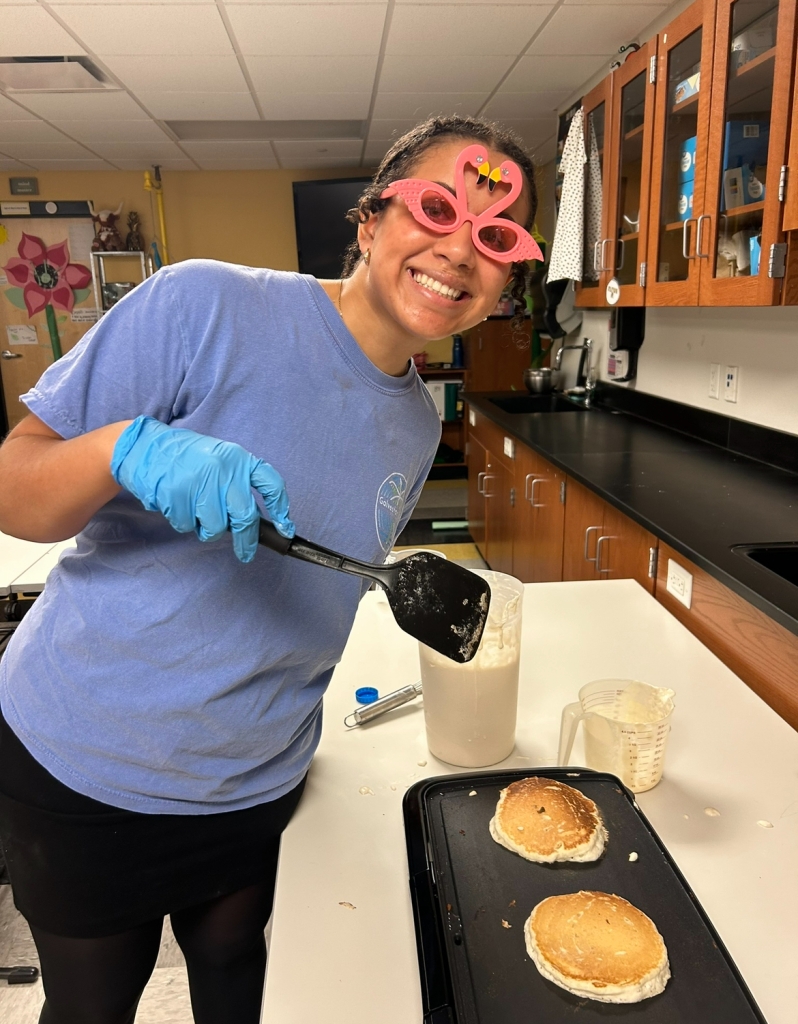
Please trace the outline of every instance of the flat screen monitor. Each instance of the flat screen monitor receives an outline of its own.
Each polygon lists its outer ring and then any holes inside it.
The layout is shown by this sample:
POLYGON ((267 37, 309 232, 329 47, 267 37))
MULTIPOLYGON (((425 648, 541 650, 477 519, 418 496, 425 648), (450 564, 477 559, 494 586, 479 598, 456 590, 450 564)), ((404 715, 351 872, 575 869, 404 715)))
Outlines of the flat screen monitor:
POLYGON ((344 253, 349 244, 356 236, 356 226, 348 221, 345 216, 348 210, 354 207, 365 186, 371 180, 368 176, 355 178, 293 182, 293 194, 299 266, 299 272, 321 278, 335 279, 341 276, 344 253))

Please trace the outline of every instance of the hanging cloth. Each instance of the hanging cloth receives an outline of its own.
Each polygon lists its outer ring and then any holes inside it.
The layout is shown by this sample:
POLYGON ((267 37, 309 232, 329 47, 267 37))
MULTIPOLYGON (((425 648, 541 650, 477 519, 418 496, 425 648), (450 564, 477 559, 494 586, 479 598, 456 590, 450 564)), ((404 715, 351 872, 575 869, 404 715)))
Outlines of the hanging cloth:
POLYGON ((573 116, 562 154, 561 167, 564 177, 556 229, 552 245, 550 262, 547 280, 551 282, 566 279, 582 281, 585 204, 585 169, 586 159, 584 132, 584 114, 581 107, 573 116))
POLYGON ((598 267, 599 261, 594 259, 594 255, 598 256, 600 261, 604 254, 602 250, 599 254, 597 246, 602 242, 602 170, 596 134, 592 116, 588 116, 588 153, 585 204, 585 237, 584 260, 584 277, 592 281, 597 281, 599 277, 598 267))

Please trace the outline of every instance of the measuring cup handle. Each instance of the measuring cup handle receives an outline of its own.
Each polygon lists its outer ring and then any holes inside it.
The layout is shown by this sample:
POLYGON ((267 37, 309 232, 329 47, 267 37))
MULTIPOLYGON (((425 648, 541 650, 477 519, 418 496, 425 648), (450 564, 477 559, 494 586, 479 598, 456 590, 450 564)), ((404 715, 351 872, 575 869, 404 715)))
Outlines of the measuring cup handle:
POLYGON ((581 703, 576 702, 566 706, 562 713, 558 757, 558 766, 564 766, 568 764, 579 723, 584 716, 581 703))

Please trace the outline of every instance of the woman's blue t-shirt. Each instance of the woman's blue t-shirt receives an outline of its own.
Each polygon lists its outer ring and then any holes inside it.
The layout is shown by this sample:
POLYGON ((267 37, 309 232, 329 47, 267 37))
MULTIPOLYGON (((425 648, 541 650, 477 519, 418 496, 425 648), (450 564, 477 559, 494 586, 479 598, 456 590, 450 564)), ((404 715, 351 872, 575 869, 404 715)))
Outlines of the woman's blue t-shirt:
MULTIPOLYGON (((207 813, 243 808, 280 797, 296 785, 308 769, 321 729, 321 699, 346 642, 364 585, 362 580, 260 549, 248 566, 235 559, 229 537, 210 544, 177 532, 124 491, 97 512, 48 578, 46 589, 21 624, 0 665, 0 704, 8 723, 36 759, 56 778, 81 793, 117 807, 149 813, 207 813)), ((433 459, 441 429, 434 405, 412 366, 400 379, 384 374, 365 356, 318 282, 309 277, 207 261, 190 261, 160 270, 122 300, 22 398, 29 410, 65 438, 143 414, 208 435, 237 442, 283 474, 298 534, 318 543, 366 561, 382 561, 411 511, 433 459)))

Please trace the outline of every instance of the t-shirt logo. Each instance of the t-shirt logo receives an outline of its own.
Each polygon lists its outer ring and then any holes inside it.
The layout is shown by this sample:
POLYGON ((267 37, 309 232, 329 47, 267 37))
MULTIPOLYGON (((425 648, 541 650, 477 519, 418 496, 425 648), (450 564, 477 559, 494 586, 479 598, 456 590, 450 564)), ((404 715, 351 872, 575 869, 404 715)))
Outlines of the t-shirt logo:
POLYGON ((407 481, 404 475, 400 473, 392 473, 383 481, 378 490, 375 513, 376 530, 381 547, 386 552, 391 548, 399 521, 403 512, 407 490, 407 481))

